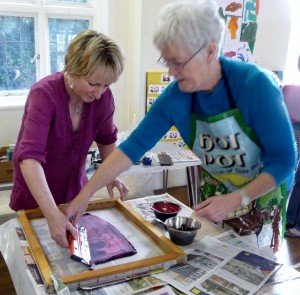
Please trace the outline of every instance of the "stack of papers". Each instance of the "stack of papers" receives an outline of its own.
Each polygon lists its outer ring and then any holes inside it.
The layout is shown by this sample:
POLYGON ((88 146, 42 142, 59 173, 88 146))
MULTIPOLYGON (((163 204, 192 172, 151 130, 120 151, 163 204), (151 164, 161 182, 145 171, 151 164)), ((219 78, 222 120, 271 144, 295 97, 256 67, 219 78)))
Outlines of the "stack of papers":
POLYGON ((190 150, 181 150, 179 151, 172 151, 158 152, 154 152, 153 154, 153 158, 159 163, 158 154, 166 154, 170 156, 172 160, 173 163, 183 162, 198 161, 199 161, 199 158, 190 150))

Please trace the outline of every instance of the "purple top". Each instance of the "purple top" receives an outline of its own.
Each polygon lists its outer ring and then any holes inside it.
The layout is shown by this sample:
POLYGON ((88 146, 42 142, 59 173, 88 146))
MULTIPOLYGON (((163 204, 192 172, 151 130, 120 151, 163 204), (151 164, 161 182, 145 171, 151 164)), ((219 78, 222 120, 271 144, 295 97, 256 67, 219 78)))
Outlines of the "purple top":
POLYGON ((38 205, 31 194, 26 184, 21 171, 19 162, 25 159, 34 159, 40 162, 44 170, 49 187, 56 203, 61 204, 71 201, 79 192, 82 187, 87 181, 85 170, 86 159, 88 151, 94 141, 99 144, 108 145, 117 141, 117 129, 113 122, 113 116, 115 108, 113 96, 109 87, 102 95, 100 100, 95 100, 91 103, 85 103, 79 128, 76 132, 73 129, 69 111, 69 97, 65 87, 63 72, 59 72, 48 76, 36 83, 30 91, 26 104, 21 127, 16 144, 13 157, 14 171, 14 184, 10 201, 10 207, 14 210, 36 208, 38 205))

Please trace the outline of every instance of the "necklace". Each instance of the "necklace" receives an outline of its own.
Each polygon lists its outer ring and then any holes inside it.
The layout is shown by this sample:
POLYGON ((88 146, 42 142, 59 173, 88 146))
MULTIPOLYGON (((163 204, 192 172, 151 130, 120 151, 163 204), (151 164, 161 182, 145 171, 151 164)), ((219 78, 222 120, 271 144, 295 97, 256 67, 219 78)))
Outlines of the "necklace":
POLYGON ((78 114, 81 114, 83 110, 83 106, 81 104, 77 104, 76 107, 75 111, 77 115, 78 114))

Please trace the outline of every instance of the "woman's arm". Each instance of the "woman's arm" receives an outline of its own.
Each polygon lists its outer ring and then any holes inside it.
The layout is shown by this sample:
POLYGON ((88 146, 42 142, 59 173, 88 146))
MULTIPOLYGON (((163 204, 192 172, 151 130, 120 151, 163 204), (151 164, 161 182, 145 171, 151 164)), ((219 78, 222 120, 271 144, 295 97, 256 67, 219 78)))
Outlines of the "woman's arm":
POLYGON ((20 162, 21 170, 27 185, 32 195, 38 204, 45 217, 47 220, 51 236, 60 246, 64 247, 68 247, 69 245, 67 238, 67 231, 70 231, 73 236, 76 237, 77 233, 71 222, 67 218, 57 207, 46 180, 43 168, 39 162, 33 159, 27 159, 20 162))
POLYGON ((119 149, 117 147, 104 162, 100 166, 96 171, 92 177, 88 182, 81 190, 77 196, 67 206, 65 213, 69 220, 73 220, 73 224, 77 224, 80 218, 85 212, 88 205, 89 200, 94 194, 97 191, 110 182, 123 172, 129 168, 132 164, 131 160, 119 149))
POLYGON ((237 190, 233 192, 226 195, 216 196, 209 197, 206 201, 202 202, 194 207, 194 209, 198 215, 206 218, 211 221, 216 223, 220 222, 229 215, 230 212, 239 208, 243 205, 244 199, 245 197, 248 203, 260 197, 276 187, 276 181, 270 174, 266 173, 262 173, 258 176, 241 190, 237 190))
MULTIPOLYGON (((129 191, 128 187, 118 178, 116 178, 113 180, 108 184, 106 186, 110 197, 113 198, 114 196, 113 189, 115 186, 118 190, 120 194, 121 199, 124 200, 125 200, 129 191)), ((105 145, 97 144, 102 161, 104 162, 107 157, 111 154, 116 147, 115 143, 107 145, 105 145)))

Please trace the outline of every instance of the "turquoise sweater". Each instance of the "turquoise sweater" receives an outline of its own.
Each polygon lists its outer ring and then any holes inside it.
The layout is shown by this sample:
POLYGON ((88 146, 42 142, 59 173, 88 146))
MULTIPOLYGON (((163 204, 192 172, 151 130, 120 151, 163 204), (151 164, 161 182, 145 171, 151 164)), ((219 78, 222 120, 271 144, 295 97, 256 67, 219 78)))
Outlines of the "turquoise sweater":
MULTIPOLYGON (((264 172, 271 174, 279 185, 286 180, 288 189, 291 187, 294 175, 294 170, 296 165, 297 149, 292 126, 283 99, 283 93, 274 80, 261 69, 254 65, 222 57, 220 58, 222 69, 226 76, 237 108, 239 108, 248 126, 255 132, 263 151, 264 172)), ((183 92, 179 89, 177 81, 173 81, 167 88, 156 100, 140 124, 132 133, 119 147, 130 159, 133 163, 142 157, 144 153, 152 148, 167 132, 174 124, 177 128, 186 144, 190 144, 191 131, 190 116, 192 109, 192 94, 183 92)), ((228 93, 223 78, 212 93, 200 91, 196 93, 195 113, 206 117, 216 115, 231 109, 228 93)))

